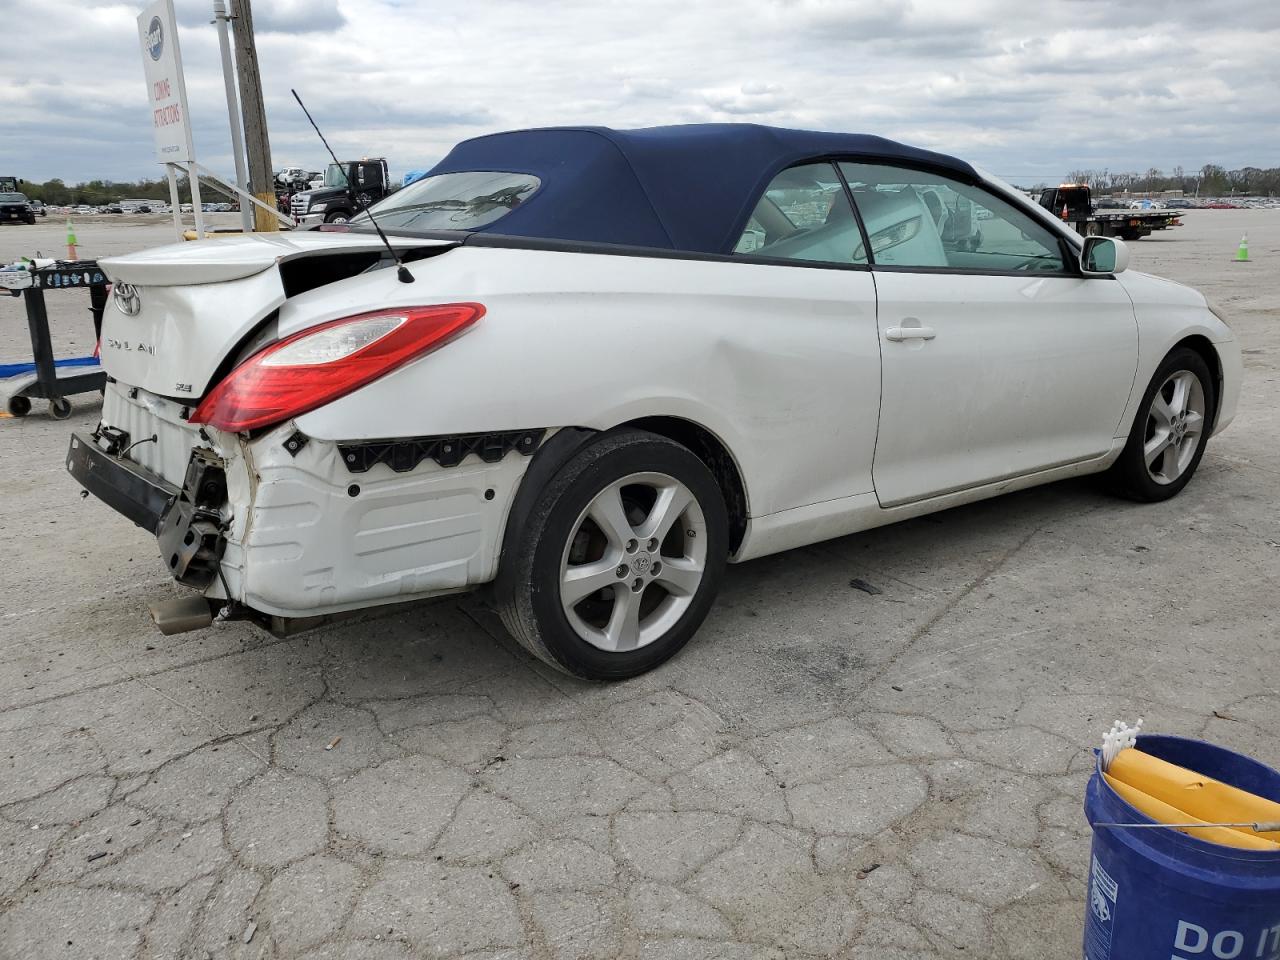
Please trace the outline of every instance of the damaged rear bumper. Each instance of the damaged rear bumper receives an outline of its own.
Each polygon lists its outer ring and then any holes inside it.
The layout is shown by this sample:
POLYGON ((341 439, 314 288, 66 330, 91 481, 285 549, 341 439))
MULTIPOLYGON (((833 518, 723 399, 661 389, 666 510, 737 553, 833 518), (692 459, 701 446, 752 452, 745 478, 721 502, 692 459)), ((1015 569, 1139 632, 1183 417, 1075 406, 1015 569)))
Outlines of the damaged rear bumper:
POLYGON ((179 489, 140 465, 112 455, 99 448, 93 441, 74 433, 71 438, 66 462, 69 473, 90 493, 153 535, 159 531, 161 520, 179 494, 179 489))
POLYGON ((111 447, 104 449, 93 439, 72 434, 67 455, 67 471, 89 492, 156 537, 163 557, 177 582, 203 590, 211 585, 218 573, 219 562, 225 545, 225 525, 218 510, 227 497, 221 463, 209 450, 193 450, 183 485, 180 489, 142 466, 124 458, 111 447))
POLYGON ((162 560, 176 580, 202 591, 210 600, 227 600, 266 616, 289 619, 308 618, 457 592, 494 579, 508 511, 534 451, 546 436, 542 430, 395 440, 326 440, 304 437, 289 423, 250 438, 191 425, 182 403, 109 382, 100 427, 93 437, 73 436, 67 458, 67 469, 88 491, 157 537, 162 560))

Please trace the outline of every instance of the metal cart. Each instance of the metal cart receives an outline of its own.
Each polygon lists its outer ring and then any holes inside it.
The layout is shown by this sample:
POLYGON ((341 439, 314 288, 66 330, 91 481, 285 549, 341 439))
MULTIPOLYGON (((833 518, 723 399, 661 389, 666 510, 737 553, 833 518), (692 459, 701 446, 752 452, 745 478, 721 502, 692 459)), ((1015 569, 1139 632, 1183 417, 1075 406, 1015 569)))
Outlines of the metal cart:
POLYGON ((108 280, 94 260, 55 261, 45 266, 0 271, 0 287, 22 297, 25 303, 35 370, 10 379, 6 384, 9 395, 7 409, 12 416, 23 417, 30 413, 32 397, 49 401, 51 415, 58 420, 67 419, 73 410, 68 396, 104 390, 107 374, 99 367, 87 371, 82 367, 56 367, 44 295, 46 290, 88 290, 96 341, 100 337, 103 313, 107 298, 108 280))

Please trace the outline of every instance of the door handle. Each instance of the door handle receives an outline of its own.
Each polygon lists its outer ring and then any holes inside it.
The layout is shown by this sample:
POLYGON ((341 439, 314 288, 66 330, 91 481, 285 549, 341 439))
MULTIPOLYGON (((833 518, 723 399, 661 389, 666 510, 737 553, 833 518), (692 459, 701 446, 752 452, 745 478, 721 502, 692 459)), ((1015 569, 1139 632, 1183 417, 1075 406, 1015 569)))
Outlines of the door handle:
POLYGON ((909 326, 907 327, 891 327, 886 330, 885 336, 888 341, 899 342, 909 340, 930 340, 936 337, 934 328, 922 326, 909 326))

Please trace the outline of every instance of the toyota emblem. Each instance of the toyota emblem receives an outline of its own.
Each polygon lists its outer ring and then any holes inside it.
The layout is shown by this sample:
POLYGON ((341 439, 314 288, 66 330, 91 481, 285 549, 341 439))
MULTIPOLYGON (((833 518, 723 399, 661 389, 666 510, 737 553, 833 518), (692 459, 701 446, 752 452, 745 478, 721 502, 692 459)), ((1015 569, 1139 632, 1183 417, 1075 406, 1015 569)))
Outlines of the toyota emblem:
POLYGON ((140 296, 135 287, 127 283, 116 283, 113 288, 113 296, 116 307, 123 314, 127 316, 137 316, 140 312, 141 307, 140 296))

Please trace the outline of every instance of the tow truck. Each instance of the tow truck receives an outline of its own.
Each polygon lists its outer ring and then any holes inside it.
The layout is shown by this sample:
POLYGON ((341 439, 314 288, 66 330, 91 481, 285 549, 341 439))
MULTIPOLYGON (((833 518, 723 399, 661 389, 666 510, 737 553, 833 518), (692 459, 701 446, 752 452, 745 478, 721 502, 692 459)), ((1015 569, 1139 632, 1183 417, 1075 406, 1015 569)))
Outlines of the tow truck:
POLYGON ((293 194, 291 201, 291 213, 300 226, 321 223, 344 223, 361 210, 361 206, 371 206, 391 192, 386 158, 363 158, 357 161, 346 161, 329 164, 325 171, 323 185, 317 189, 307 190, 293 194))
POLYGON ((1154 231, 1182 225, 1180 218, 1186 211, 1163 209, 1127 210, 1099 210, 1094 207, 1090 187, 1086 184, 1062 184, 1057 187, 1042 190, 1038 203, 1072 226, 1081 235, 1115 236, 1126 241, 1137 240, 1150 235, 1154 231))

